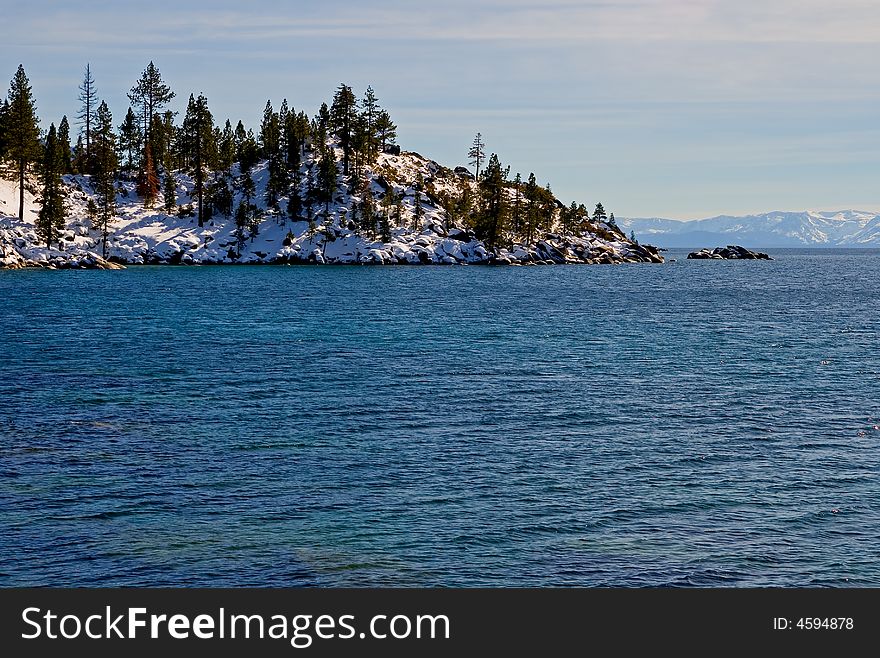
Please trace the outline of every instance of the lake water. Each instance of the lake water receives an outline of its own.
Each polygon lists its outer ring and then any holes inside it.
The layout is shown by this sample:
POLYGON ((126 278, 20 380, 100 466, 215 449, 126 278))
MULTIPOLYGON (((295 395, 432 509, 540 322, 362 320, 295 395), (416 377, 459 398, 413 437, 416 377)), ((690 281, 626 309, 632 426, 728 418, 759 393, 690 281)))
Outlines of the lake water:
POLYGON ((685 252, 669 252, 678 262, 665 265, 501 267, 134 267, 124 271, 0 271, 0 585, 115 586, 435 586, 880 586, 880 251, 773 251, 773 262, 685 261, 685 252))

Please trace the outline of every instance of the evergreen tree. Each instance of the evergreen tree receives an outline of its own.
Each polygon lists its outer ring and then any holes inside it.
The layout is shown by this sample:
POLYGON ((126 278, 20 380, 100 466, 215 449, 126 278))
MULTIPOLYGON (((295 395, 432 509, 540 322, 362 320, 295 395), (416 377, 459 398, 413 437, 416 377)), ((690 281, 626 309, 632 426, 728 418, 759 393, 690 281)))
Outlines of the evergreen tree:
POLYGON ((389 186, 383 198, 382 205, 382 211, 380 217, 380 224, 379 229, 381 241, 386 244, 391 241, 390 221, 391 209, 395 206, 397 198, 393 188, 389 186))
POLYGON ((371 86, 368 86, 365 93, 362 103, 365 134, 365 154, 368 161, 372 162, 377 155, 379 142, 377 135, 377 124, 378 116, 381 110, 378 103, 378 100, 371 86))
POLYGON ((315 141, 320 149, 324 141, 330 128, 330 111, 326 103, 322 103, 316 118, 316 129, 312 131, 314 134, 315 141))
POLYGON ((217 213, 226 217, 230 217, 233 213, 234 200, 232 191, 230 188, 228 176, 224 174, 217 177, 215 181, 210 184, 207 189, 207 206, 209 207, 211 215, 217 213))
POLYGON ((287 213, 289 218, 293 221, 297 221, 302 220, 303 202, 298 183, 290 187, 287 208, 287 213))
POLYGON ((52 243, 57 241, 59 232, 64 228, 65 213, 63 187, 61 177, 61 170, 63 166, 63 159, 59 147, 55 125, 51 124, 46 140, 41 170, 42 188, 42 194, 40 199, 41 207, 36 224, 36 232, 40 239, 45 242, 47 248, 51 248, 52 243))
POLYGON ((289 185, 287 170, 281 146, 282 138, 280 115, 274 112, 270 101, 267 101, 264 111, 260 140, 262 144, 263 155, 268 161, 268 169, 269 177, 266 188, 266 204, 277 209, 279 196, 285 192, 289 185))
POLYGON ((515 234, 521 235, 523 230, 523 223, 522 180, 519 171, 514 178, 514 198, 512 206, 512 228, 515 234))
POLYGON ((176 206, 176 183, 169 155, 164 166, 163 201, 163 208, 167 214, 172 214, 176 206))
POLYGON ((65 114, 60 122, 57 133, 59 156, 61 164, 61 174, 73 173, 73 168, 72 155, 70 141, 70 130, 68 120, 65 114))
POLYGON ((183 130, 187 143, 191 150, 191 168, 194 180, 194 191, 198 200, 198 226, 203 227, 205 219, 204 196, 205 181, 211 163, 211 158, 213 147, 213 118, 209 110, 207 100, 202 93, 196 100, 191 93, 183 126, 183 130))
POLYGON ((569 207, 565 213, 561 213, 563 228, 563 233, 570 234, 574 233, 577 222, 578 214, 578 207, 576 202, 572 201, 569 207))
POLYGON ((556 209, 556 203, 555 198, 552 193, 551 187, 548 181, 544 189, 542 208, 543 227, 545 231, 552 231, 554 222, 556 209))
POLYGON ((4 99, 2 103, 0 103, 0 163, 2 163, 6 158, 8 146, 8 129, 7 125, 9 113, 9 105, 8 100, 4 99))
POLYGON ((593 220, 597 222, 604 222, 607 218, 605 210, 601 203, 597 203, 594 212, 593 216, 593 220))
POLYGON ((352 145, 352 137, 355 119, 356 107, 356 100, 350 87, 342 83, 335 93, 332 105, 330 109, 330 128, 339 140, 343 153, 343 175, 348 176, 352 145))
POLYGON ((239 176, 236 181, 236 186, 244 204, 246 212, 245 219, 248 221, 244 222, 249 226, 252 212, 254 198, 256 194, 255 184, 251 175, 250 168, 241 167, 239 176))
POLYGON ((389 113, 385 110, 381 110, 377 115, 375 127, 376 136, 381 146, 381 150, 384 152, 386 148, 396 142, 397 132, 397 126, 393 122, 389 113))
POLYGON ((141 136, 138 122, 131 107, 129 108, 124 121, 119 127, 119 148, 120 156, 125 158, 122 169, 127 172, 133 171, 137 167, 136 156, 139 152, 141 143, 141 136))
POLYGON ((475 179, 479 181, 480 164, 485 160, 485 145, 482 140, 481 133, 478 132, 471 147, 468 152, 469 163, 475 166, 475 179))
POLYGON ((369 180, 368 178, 364 178, 361 183, 360 190, 362 198, 360 222, 360 230, 363 235, 371 239, 375 236, 376 228, 376 214, 375 201, 372 192, 369 180))
POLYGON ((24 216, 24 195, 27 171, 30 165, 38 160, 43 154, 39 140, 40 134, 35 104, 32 94, 30 83, 23 66, 19 65, 16 73, 12 80, 8 95, 9 108, 4 121, 5 125, 7 146, 7 157, 14 162, 18 176, 19 196, 19 220, 22 221, 24 216))
POLYGON ((250 223, 250 206, 243 198, 239 203, 236 209, 235 216, 235 223, 236 227, 234 231, 234 237, 236 241, 237 249, 237 256, 240 257, 246 238, 245 230, 247 229, 250 223))
POLYGON ((87 63, 82 83, 79 88, 79 99, 81 103, 81 107, 77 117, 82 129, 81 135, 85 138, 84 148, 80 154, 78 149, 77 157, 80 161, 80 173, 91 171, 91 142, 92 128, 98 103, 97 93, 94 79, 91 73, 90 64, 87 63))
POLYGON ((144 208, 152 208, 158 198, 159 186, 159 180, 153 160, 151 145, 147 142, 145 149, 143 160, 143 166, 139 175, 137 191, 140 196, 144 199, 144 208))
POLYGON ((174 124, 174 112, 167 111, 162 114, 155 114, 153 118, 152 129, 152 138, 149 140, 154 162, 163 163, 163 167, 166 163, 172 164, 175 160, 174 147, 174 141, 177 130, 174 124))
POLYGON ((481 210, 476 228, 478 236, 490 247, 496 247, 505 228, 508 209, 506 191, 509 168, 502 168, 497 155, 493 153, 490 157, 482 178, 479 183, 481 203, 481 210))
POLYGON ((538 187, 534 173, 532 171, 527 182, 524 195, 526 200, 526 245, 532 245, 538 223, 538 203, 539 199, 538 194, 539 187, 538 187))
POLYGON ((325 146, 321 155, 318 173, 318 188, 319 200, 325 203, 325 223, 329 217, 329 206, 337 187, 337 176, 338 174, 335 156, 332 149, 325 146))
POLYGON ((295 175, 298 175, 301 163, 302 151, 304 136, 301 135, 298 117, 293 111, 288 112, 282 125, 285 156, 285 160, 289 171, 295 175))
POLYGON ((85 147, 83 141, 83 136, 79 135, 77 139, 77 143, 74 149, 72 167, 73 173, 85 173, 87 170, 87 163, 85 159, 85 147))
POLYGON ((116 137, 113 131, 112 115, 106 103, 102 101, 98 108, 95 118, 95 127, 92 144, 93 150, 94 183, 97 199, 96 226, 102 235, 102 256, 107 259, 108 239, 116 213, 116 195, 115 180, 118 164, 116 153, 116 137))
POLYGON ((152 60, 143 72, 141 77, 128 93, 128 97, 132 104, 139 108, 138 115, 142 121, 144 139, 149 142, 152 137, 153 116, 174 98, 175 94, 163 80, 157 66, 156 68, 152 60))
POLYGON ((424 185, 423 175, 419 174, 416 181, 413 185, 414 191, 414 209, 412 230, 417 233, 421 231, 422 227, 423 210, 422 205, 422 192, 424 185))
POLYGON ((639 243, 634 232, 634 230, 631 230, 629 241, 638 246, 639 243))
POLYGON ((218 144, 218 161, 219 165, 224 171, 228 173, 236 160, 236 143, 235 134, 232 128, 230 120, 226 119, 224 128, 219 137, 218 144))

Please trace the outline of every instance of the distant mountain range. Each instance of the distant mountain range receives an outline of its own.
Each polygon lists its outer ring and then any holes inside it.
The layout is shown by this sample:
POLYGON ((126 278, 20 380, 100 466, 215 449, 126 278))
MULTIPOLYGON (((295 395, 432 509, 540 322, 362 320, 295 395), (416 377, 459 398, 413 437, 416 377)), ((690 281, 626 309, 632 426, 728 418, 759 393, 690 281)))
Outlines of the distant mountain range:
POLYGON ((724 215, 706 219, 685 221, 657 218, 640 218, 618 219, 618 224, 629 234, 632 230, 639 241, 662 247, 711 247, 736 244, 751 248, 762 247, 880 247, 880 213, 845 210, 833 212, 771 212, 757 215, 737 216, 724 215))

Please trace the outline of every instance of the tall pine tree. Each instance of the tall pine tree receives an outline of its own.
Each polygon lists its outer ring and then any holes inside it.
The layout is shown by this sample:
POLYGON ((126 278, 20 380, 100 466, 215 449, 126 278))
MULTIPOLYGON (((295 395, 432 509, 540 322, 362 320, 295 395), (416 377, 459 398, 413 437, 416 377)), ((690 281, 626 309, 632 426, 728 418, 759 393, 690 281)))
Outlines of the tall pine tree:
POLYGON ((19 65, 16 73, 12 80, 8 95, 9 108, 5 121, 7 148, 7 157, 14 162, 18 176, 19 192, 19 221, 24 219, 24 198, 26 175, 31 164, 38 160, 43 155, 39 139, 40 134, 35 104, 32 94, 30 83, 23 66, 19 65))
POLYGON ((501 235, 505 229, 508 210, 507 196, 506 191, 509 168, 503 168, 496 154, 492 153, 488 161, 483 177, 479 182, 481 205, 480 213, 477 225, 477 236, 484 240, 487 245, 494 248, 498 245, 501 235))
POLYGON ((82 153, 78 148, 77 157, 80 163, 80 173, 91 173, 91 140, 95 115, 98 105, 98 98, 94 79, 91 72, 89 63, 86 64, 83 80, 79 88, 79 99, 82 107, 77 115, 81 128, 81 134, 85 141, 82 153))
POLYGON ((351 88, 342 83, 335 93, 329 116, 330 128, 339 140, 343 153, 343 175, 348 176, 352 149, 352 141, 356 109, 356 100, 351 88))
POLYGON ((201 228, 205 222, 204 194, 205 182, 211 162, 213 134, 213 118, 209 110, 206 97, 201 94, 196 100, 191 94, 186 115, 184 120, 183 129, 190 152, 195 191, 198 201, 198 224, 201 228))
POLYGON ((137 119, 131 107, 130 106, 123 122, 119 127, 119 140, 118 147, 121 158, 124 158, 122 169, 127 172, 132 172, 138 166, 137 157, 140 151, 141 141, 141 134, 137 119))
POLYGON ((144 139, 150 141, 152 134, 153 116, 157 113, 174 98, 175 94, 162 79, 159 71, 152 60, 143 72, 141 77, 129 92, 128 97, 132 104, 139 108, 138 114, 142 122, 144 139))
POLYGON ((61 171, 63 164, 55 126, 51 124, 46 140, 42 164, 40 172, 42 181, 42 194, 40 200, 41 205, 36 224, 36 232, 40 239, 45 242, 47 248, 51 248, 53 242, 57 242, 59 233, 64 227, 65 212, 63 187, 61 177, 61 171))
POLYGON ((95 126, 93 138, 94 186, 97 198, 96 227, 102 235, 102 256, 107 259, 108 245, 108 240, 116 214, 116 193, 115 180, 118 167, 118 162, 116 154, 116 137, 113 131, 112 115, 106 103, 102 101, 98 108, 95 118, 95 126))
POLYGON ((61 164, 61 174, 67 174, 73 172, 72 156, 70 140, 70 129, 68 120, 65 114, 60 122, 57 133, 59 156, 61 164))
POLYGON ((138 194, 144 199, 144 208, 152 208, 157 199, 159 190, 159 180, 153 159, 151 146, 148 142, 145 147, 142 166, 138 181, 138 194))
POLYGON ((478 132, 476 135, 472 145, 468 152, 469 163, 475 166, 475 179, 479 181, 480 168, 481 164, 485 159, 485 145, 482 139, 481 133, 478 132))

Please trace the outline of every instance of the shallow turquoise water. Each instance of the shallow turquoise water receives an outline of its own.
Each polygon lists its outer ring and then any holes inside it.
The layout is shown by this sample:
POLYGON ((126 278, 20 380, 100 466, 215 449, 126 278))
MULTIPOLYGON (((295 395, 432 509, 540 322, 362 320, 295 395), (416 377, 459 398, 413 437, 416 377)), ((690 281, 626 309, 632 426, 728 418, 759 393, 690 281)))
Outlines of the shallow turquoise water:
POLYGON ((670 252, 676 264, 515 268, 461 267, 139 267, 120 272, 0 271, 0 585, 515 585, 880 586, 880 251, 776 251, 772 262, 685 261, 684 253, 670 252))

